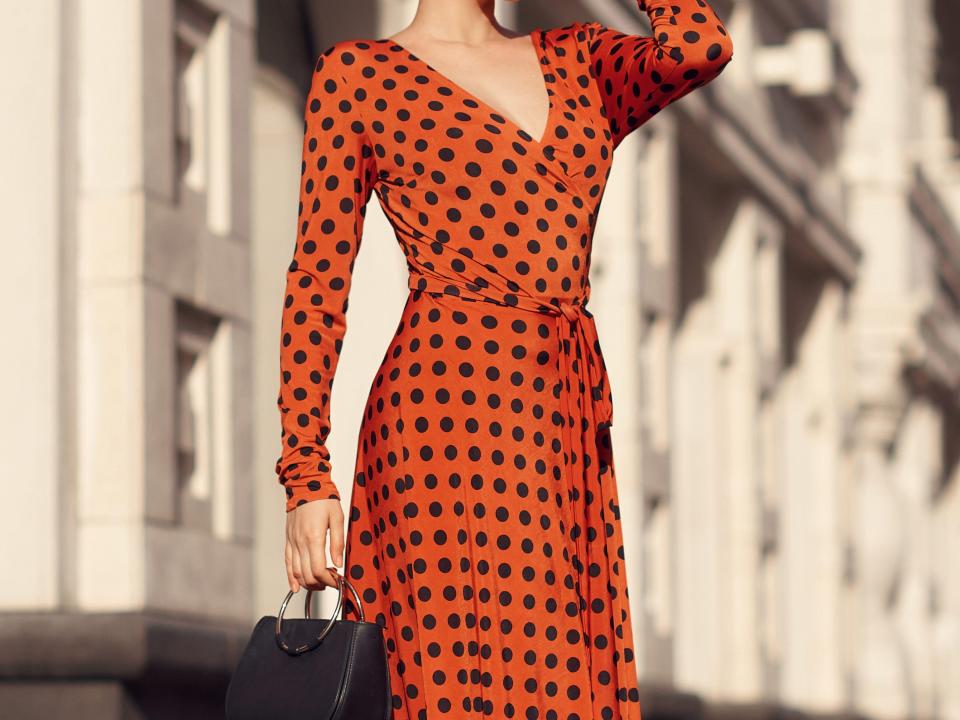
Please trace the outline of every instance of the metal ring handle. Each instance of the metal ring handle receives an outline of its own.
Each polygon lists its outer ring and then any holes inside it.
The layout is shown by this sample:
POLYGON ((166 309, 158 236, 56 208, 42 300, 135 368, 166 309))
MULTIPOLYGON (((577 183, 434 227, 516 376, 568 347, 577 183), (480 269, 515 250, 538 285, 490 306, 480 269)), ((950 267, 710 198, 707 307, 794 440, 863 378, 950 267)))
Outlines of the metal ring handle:
MULTIPOLYGON (((343 588, 345 584, 350 590, 362 622, 365 618, 357 591, 349 581, 333 568, 327 568, 333 575, 337 582, 337 602, 328 621, 313 643, 306 643, 295 648, 291 648, 282 637, 282 619, 287 606, 290 600, 295 593, 290 589, 282 603, 276 619, 275 634, 278 646, 290 655, 298 655, 317 647, 332 628, 337 615, 341 609, 343 597, 343 588)), ((305 600, 305 616, 310 619, 310 600, 314 590, 308 589, 305 600)))
MULTIPOLYGON (((343 586, 346 586, 350 591, 361 622, 365 621, 365 617, 361 601, 358 592, 345 576, 340 575, 336 570, 331 569, 332 574, 338 579, 338 602, 333 614, 334 616, 339 609, 342 601, 342 594, 343 586)), ((311 618, 310 603, 311 596, 315 591, 312 589, 308 589, 305 601, 305 615, 307 619, 311 618)))

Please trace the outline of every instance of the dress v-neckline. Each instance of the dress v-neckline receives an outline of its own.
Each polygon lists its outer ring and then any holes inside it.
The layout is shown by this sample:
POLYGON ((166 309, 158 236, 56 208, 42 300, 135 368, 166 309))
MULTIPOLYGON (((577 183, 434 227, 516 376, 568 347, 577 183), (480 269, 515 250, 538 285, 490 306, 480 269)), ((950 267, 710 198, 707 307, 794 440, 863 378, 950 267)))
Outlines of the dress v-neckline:
POLYGON ((406 52, 411 59, 427 68, 429 71, 456 91, 502 120, 515 130, 519 132, 537 146, 543 148, 552 129, 554 110, 554 100, 544 68, 544 60, 540 47, 542 28, 534 28, 527 36, 534 48, 544 90, 547 96, 548 102, 547 114, 543 131, 540 137, 536 138, 505 113, 499 110, 440 71, 428 62, 415 54, 401 43, 390 37, 383 38, 384 42, 390 43, 406 52))

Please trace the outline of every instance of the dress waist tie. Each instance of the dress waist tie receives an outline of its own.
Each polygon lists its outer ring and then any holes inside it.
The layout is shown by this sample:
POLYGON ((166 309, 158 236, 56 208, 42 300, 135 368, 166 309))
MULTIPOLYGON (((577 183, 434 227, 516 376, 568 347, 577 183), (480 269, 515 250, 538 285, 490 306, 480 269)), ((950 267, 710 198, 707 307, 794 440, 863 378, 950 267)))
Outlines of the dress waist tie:
POLYGON ((461 285, 429 276, 410 274, 408 285, 411 291, 417 290, 452 297, 484 302, 556 316, 561 352, 566 355, 564 367, 568 369, 566 380, 570 383, 571 390, 580 393, 591 401, 596 431, 612 425, 613 417, 612 399, 593 314, 585 306, 589 296, 589 291, 584 296, 565 299, 556 304, 543 302, 532 296, 519 293, 499 292, 497 297, 484 293, 485 288, 474 285, 461 285), (586 365, 584 379, 578 375, 581 363, 586 365))

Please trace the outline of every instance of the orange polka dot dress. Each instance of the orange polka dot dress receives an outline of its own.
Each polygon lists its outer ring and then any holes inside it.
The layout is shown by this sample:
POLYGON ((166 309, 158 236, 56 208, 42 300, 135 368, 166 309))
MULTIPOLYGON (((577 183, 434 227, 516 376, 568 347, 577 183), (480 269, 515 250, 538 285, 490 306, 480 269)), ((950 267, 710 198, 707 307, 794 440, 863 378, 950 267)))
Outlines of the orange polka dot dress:
POLYGON ((341 40, 323 52, 316 63, 305 111, 298 236, 288 273, 282 319, 280 393, 283 450, 275 468, 286 493, 286 509, 321 498, 339 498, 327 449, 332 386, 344 337, 351 279, 369 199, 375 192, 407 260, 409 289, 399 323, 372 381, 361 425, 349 507, 344 571, 359 592, 367 616, 385 627, 394 720, 517 718, 525 720, 637 720, 641 716, 611 436, 612 397, 593 315, 587 308, 592 237, 614 150, 626 136, 672 102, 716 77, 732 57, 732 43, 723 25, 705 0, 639 0, 652 23, 653 36, 626 35, 596 22, 578 22, 529 34, 550 103, 545 129, 539 139, 390 38, 341 40))

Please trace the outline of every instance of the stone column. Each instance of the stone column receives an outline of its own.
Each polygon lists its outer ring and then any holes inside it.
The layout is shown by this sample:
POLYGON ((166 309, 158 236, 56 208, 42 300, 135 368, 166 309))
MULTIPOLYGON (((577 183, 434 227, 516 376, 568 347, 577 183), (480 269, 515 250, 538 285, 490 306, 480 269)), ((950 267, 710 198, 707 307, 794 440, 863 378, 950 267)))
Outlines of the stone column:
POLYGON ((846 371, 844 312, 845 288, 835 279, 819 276, 795 264, 787 263, 787 298, 790 356, 778 394, 783 436, 780 460, 780 539, 783 564, 783 652, 779 695, 789 704, 824 712, 834 711, 844 705, 841 614, 843 597, 844 517, 841 513, 842 487, 850 481, 844 438, 845 426, 851 406, 846 371))
POLYGON ((75 93, 70 83, 71 9, 57 0, 44 0, 8 10, 0 29, 0 52, 9 71, 3 74, 3 94, 16 110, 3 113, 0 146, 5 157, 1 198, 4 223, 3 263, 0 296, 5 348, 0 364, 0 392, 4 406, 0 436, 3 476, 0 488, 0 547, 0 609, 10 612, 34 609, 50 610, 72 601, 74 578, 71 471, 75 450, 69 415, 73 391, 69 382, 74 362, 74 237, 68 222, 74 211, 72 186, 75 181, 76 156, 72 122, 63 121, 75 115, 75 93))
POLYGON ((858 423, 857 456, 857 500, 855 509, 856 569, 859 590, 856 639, 857 655, 855 683, 858 709, 870 715, 882 718, 902 717, 908 714, 908 693, 904 680, 901 644, 890 614, 890 606, 894 603, 901 578, 903 559, 903 529, 901 521, 901 499, 892 481, 889 454, 891 439, 895 433, 898 417, 888 409, 877 407, 864 414, 858 423))
POLYGON ((678 685, 697 689, 711 700, 742 701, 755 699, 763 683, 758 637, 759 553, 761 543, 759 413, 762 355, 757 343, 758 306, 777 300, 766 295, 760 297, 755 269, 761 213, 755 200, 741 197, 734 188, 708 194, 698 180, 688 177, 680 190, 699 197, 700 214, 683 222, 682 313, 676 338, 672 384, 674 499, 676 518, 677 583, 676 668, 678 685))
MULTIPOLYGON (((252 626, 252 519, 249 388, 251 378, 247 92, 254 57, 252 0, 66 0, 27 6, 13 13, 33 47, 21 72, 40 88, 33 105, 47 111, 38 127, 58 160, 39 153, 37 181, 19 180, 41 234, 24 245, 32 255, 31 282, 49 298, 37 308, 35 338, 47 334, 21 383, 33 382, 34 399, 24 407, 36 448, 26 442, 17 453, 30 458, 40 524, 17 542, 36 546, 37 568, 0 588, 0 604, 13 611, 0 618, 0 677, 0 705, 13 717, 109 718, 169 715, 211 717, 222 708, 223 694, 233 663, 252 626), (139 683, 135 702, 128 688, 139 683)), ((16 493, 6 507, 24 509, 16 493)), ((20 139, 33 136, 34 128, 21 128, 20 139)), ((12 268, 27 278, 22 260, 12 268)))

